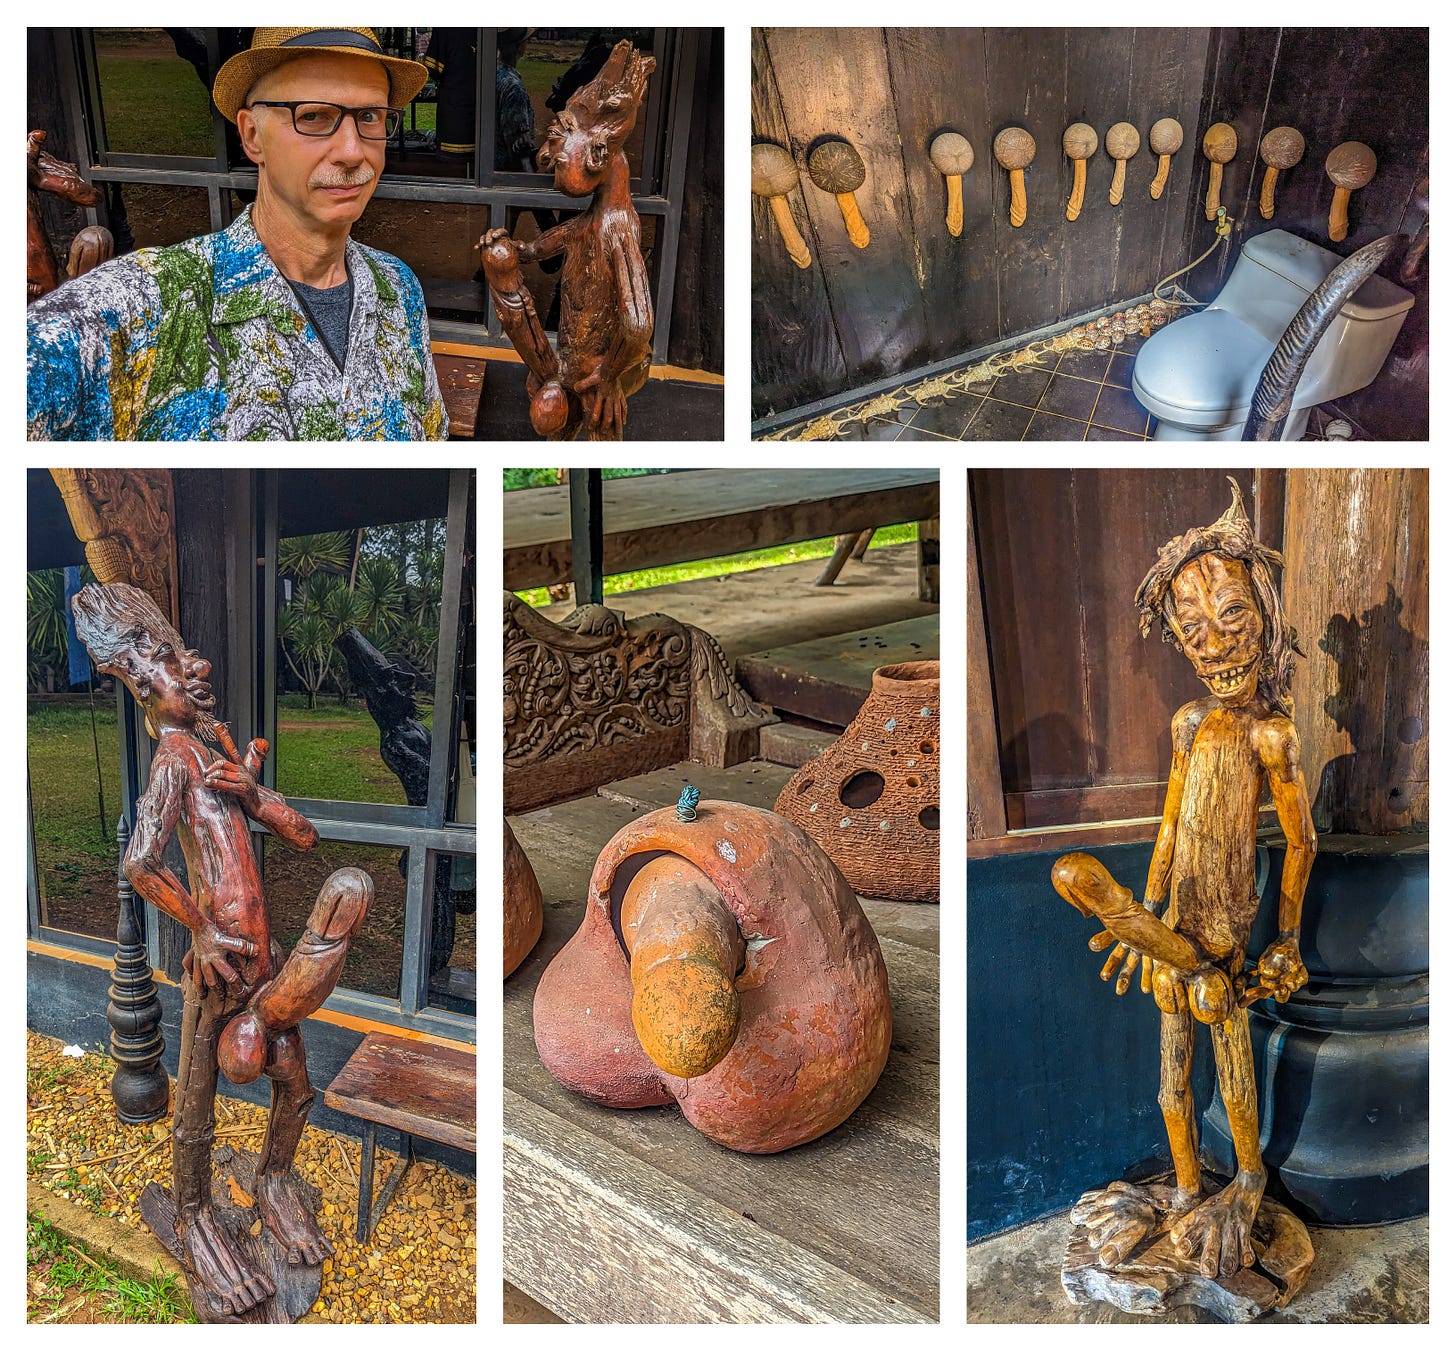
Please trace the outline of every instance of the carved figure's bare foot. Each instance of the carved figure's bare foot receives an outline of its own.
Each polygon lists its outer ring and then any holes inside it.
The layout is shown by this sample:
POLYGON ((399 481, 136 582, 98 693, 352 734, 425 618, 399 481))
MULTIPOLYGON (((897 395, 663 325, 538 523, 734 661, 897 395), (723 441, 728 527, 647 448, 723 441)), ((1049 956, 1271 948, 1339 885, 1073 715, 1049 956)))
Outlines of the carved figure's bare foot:
POLYGON ((1171 1227, 1170 1233, 1175 1249, 1182 1258, 1196 1260, 1200 1273, 1208 1278, 1229 1277, 1254 1263, 1255 1256, 1252 1245, 1252 1226, 1264 1192, 1265 1175, 1262 1171, 1256 1174, 1241 1172, 1221 1191, 1192 1209, 1171 1227))
POLYGON ((1157 1227, 1158 1217, 1151 1198, 1144 1189, 1115 1180, 1106 1187, 1085 1193, 1071 1212, 1072 1223, 1085 1226, 1098 1250, 1099 1260, 1103 1266, 1112 1267, 1124 1261, 1143 1239, 1157 1227))
POLYGON ((254 1270, 238 1251, 232 1239, 209 1207, 198 1211, 183 1220, 180 1237, 187 1263, 196 1277, 216 1299, 224 1314, 241 1315, 275 1293, 275 1286, 268 1276, 254 1270))
POLYGON ((334 1250, 333 1245, 323 1234, 296 1186, 287 1174, 260 1172, 256 1178, 255 1199, 265 1224, 286 1252, 289 1264, 320 1265, 334 1250))

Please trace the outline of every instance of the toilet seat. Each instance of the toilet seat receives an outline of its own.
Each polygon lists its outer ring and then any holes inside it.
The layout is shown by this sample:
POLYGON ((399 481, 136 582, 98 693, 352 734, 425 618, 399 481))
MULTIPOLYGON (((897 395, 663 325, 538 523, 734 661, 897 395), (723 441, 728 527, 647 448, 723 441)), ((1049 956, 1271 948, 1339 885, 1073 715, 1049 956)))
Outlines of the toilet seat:
POLYGON ((1202 428, 1219 427, 1246 421, 1258 382, 1275 346, 1228 311, 1211 308, 1176 321, 1151 337, 1139 352, 1134 366, 1132 390, 1136 398, 1159 422, 1202 428))

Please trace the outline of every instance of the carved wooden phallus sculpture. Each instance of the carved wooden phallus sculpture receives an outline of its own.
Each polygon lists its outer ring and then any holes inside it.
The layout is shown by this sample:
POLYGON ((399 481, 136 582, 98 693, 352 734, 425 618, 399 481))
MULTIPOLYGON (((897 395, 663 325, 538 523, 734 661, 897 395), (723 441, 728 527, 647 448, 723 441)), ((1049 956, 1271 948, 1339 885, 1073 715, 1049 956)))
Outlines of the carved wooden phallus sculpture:
POLYGON ((939 661, 920 661, 883 667, 873 672, 871 693, 843 735, 820 755, 801 767, 779 793, 774 810, 803 828, 823 848, 859 895, 901 901, 939 901, 939 661))
POLYGON ((509 976, 532 950, 539 939, 543 928, 543 900, 541 888, 527 857, 506 821, 504 828, 503 976, 509 976))
POLYGON ((1351 192, 1365 187, 1373 179, 1376 169, 1376 158, 1373 150, 1363 143, 1352 141, 1343 143, 1332 150, 1326 160, 1326 173, 1335 186, 1329 217, 1329 238, 1334 242, 1342 242, 1348 234, 1347 209, 1351 192))
POLYGON ((1305 151, 1304 136, 1295 128, 1284 126, 1272 129, 1260 141, 1260 155, 1266 166, 1260 194, 1260 215, 1267 220, 1273 219, 1275 211, 1275 187, 1279 172, 1293 167, 1302 159, 1305 151))
POLYGON ((631 173, 624 147, 633 129, 655 58, 635 52, 630 41, 619 42, 595 78, 576 92, 552 124, 537 158, 541 168, 553 170, 555 190, 572 197, 592 196, 590 209, 528 242, 514 241, 504 229, 490 230, 480 241, 482 264, 501 325, 526 365, 531 423, 538 434, 554 439, 573 439, 583 427, 591 440, 622 440, 629 397, 644 385, 649 369, 654 318, 648 273, 640 250, 640 221, 631 200, 631 173), (519 266, 553 257, 564 253, 557 349, 553 353, 519 266))
POLYGON ((793 218, 786 196, 799 185, 798 171, 791 154, 781 146, 766 142, 753 143, 751 154, 751 187, 756 195, 767 198, 776 223, 790 258, 801 269, 809 268, 812 260, 809 250, 793 218))
POLYGON ((678 1103, 687 1121, 719 1144, 746 1153, 775 1153, 816 1139, 844 1121, 869 1094, 887 1061, 892 1027, 887 978, 877 939, 848 885, 828 858, 798 827, 762 809, 724 801, 695 802, 690 789, 676 808, 649 812, 620 831, 603 849, 592 875, 584 922, 540 979, 534 1006, 535 1040, 544 1065, 567 1089, 600 1104, 625 1109, 678 1103))
MULTIPOLYGON (((101 191, 81 178, 76 165, 58 160, 42 149, 47 133, 42 130, 32 130, 27 138, 28 204, 27 229, 27 303, 47 294, 60 284, 60 273, 55 255, 43 224, 38 193, 50 193, 76 205, 91 207, 101 202, 101 191)), ((66 276, 73 279, 109 259, 114 255, 114 241, 108 229, 98 226, 87 226, 77 233, 68 250, 66 276)))
POLYGON ((1127 160, 1138 152, 1141 141, 1138 129, 1129 122, 1119 122, 1109 129, 1106 139, 1107 151, 1116 163, 1109 194, 1109 204, 1120 205, 1124 191, 1127 160))
POLYGON ((931 144, 929 154, 934 167, 947 179, 947 204, 946 223, 948 231, 953 237, 960 237, 963 227, 963 205, 962 178, 974 164, 974 150, 968 140, 959 133, 948 131, 936 136, 931 144))
POLYGON ((1171 158, 1181 147, 1184 136, 1183 128, 1175 118, 1161 118, 1150 128, 1149 141, 1150 150, 1160 158, 1158 168, 1150 187, 1150 195, 1153 200, 1159 200, 1166 186, 1171 164, 1171 158))
POLYGON ((122 868, 139 895, 192 930, 192 946, 184 958, 182 1038, 174 1109, 172 1191, 149 1182, 138 1205, 149 1228, 184 1266, 195 1310, 203 1322, 292 1322, 317 1301, 323 1260, 334 1250, 314 1219, 318 1196, 293 1170, 293 1160, 313 1100, 299 1024, 320 1007, 336 984, 351 941, 360 931, 373 895, 372 879, 358 868, 340 868, 325 881, 298 943, 287 959, 272 935, 249 822, 257 824, 295 849, 312 849, 319 837, 310 822, 257 780, 269 745, 254 739, 240 756, 225 725, 215 718, 210 663, 183 641, 147 593, 126 584, 88 585, 72 601, 77 631, 98 670, 122 680, 143 709, 148 730, 158 741, 147 792, 136 804, 136 825, 122 868), (258 1158, 221 1149, 217 1160, 229 1185, 213 1181, 214 1095, 218 1068, 242 1085, 266 1074, 273 1088, 268 1126, 258 1158), (164 855, 175 832, 187 861, 190 891, 172 871, 164 855), (246 1209, 234 1203, 239 1190, 246 1194, 246 1209))
POLYGON ((809 177, 820 189, 834 195, 839 205, 849 239, 856 248, 864 249, 870 241, 869 230, 860 212, 854 193, 865 181, 866 169, 862 158, 856 149, 845 140, 832 139, 823 142, 811 152, 808 162, 809 177))
POLYGON ((1223 166, 1234 158, 1237 151, 1237 134, 1234 128, 1226 123, 1216 123, 1209 127, 1203 139, 1203 150, 1210 163, 1209 183, 1205 200, 1205 215, 1207 220, 1212 221, 1216 218, 1220 205, 1223 166))
POLYGON ((1104 926, 1089 942, 1094 951, 1113 948, 1101 974, 1123 995, 1141 965, 1140 985, 1161 1011, 1161 1082, 1159 1096, 1175 1169, 1175 1185, 1113 1183, 1085 1194, 1072 1212, 1073 1230, 1063 1269, 1063 1287, 1074 1301, 1108 1300, 1129 1312, 1160 1313, 1177 1304, 1196 1302, 1228 1321, 1243 1321, 1285 1304, 1302 1288, 1314 1257, 1307 1232, 1295 1215, 1266 1197, 1247 1006, 1267 997, 1284 1002, 1309 979, 1298 946, 1302 904, 1317 845, 1289 702, 1297 638, 1286 622, 1274 574, 1283 556, 1255 540, 1236 484, 1232 506, 1218 521, 1168 541, 1135 597, 1145 637, 1155 625, 1183 652, 1210 693, 1181 707, 1172 720, 1173 756, 1165 805, 1141 904, 1086 853, 1067 854, 1053 866, 1053 886, 1066 901, 1104 926), (1201 1171, 1191 1075, 1197 1023, 1209 1026, 1220 1092, 1230 1124, 1239 1171, 1227 1186, 1206 1180, 1201 1171), (1288 846, 1279 887, 1277 937, 1247 969, 1246 952, 1260 899, 1256 884, 1256 836, 1261 795, 1267 788, 1288 846))
POLYGON ((1078 219, 1084 202, 1086 179, 1086 161, 1096 153, 1100 140, 1095 129, 1087 123, 1075 123, 1068 127, 1064 133, 1063 142, 1064 152, 1074 163, 1074 180, 1066 211, 1066 220, 1072 222, 1078 219))
POLYGON ((1009 171, 1011 192, 1010 221, 1013 227, 1019 227, 1025 222, 1027 210, 1024 177, 1024 171, 1034 158, 1036 147, 1034 139, 1028 131, 1019 127, 1008 127, 998 133, 993 143, 993 154, 1002 167, 1009 171))

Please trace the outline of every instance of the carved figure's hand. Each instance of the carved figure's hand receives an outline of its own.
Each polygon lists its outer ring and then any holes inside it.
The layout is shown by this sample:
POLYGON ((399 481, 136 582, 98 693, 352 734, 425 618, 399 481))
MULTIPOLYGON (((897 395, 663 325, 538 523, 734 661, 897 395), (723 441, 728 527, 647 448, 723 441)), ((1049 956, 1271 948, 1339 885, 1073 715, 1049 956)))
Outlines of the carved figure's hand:
POLYGON ((242 766, 225 759, 211 764, 204 773, 204 784, 215 791, 222 792, 241 798, 247 806, 256 808, 258 804, 258 775, 268 750, 268 741, 256 738, 249 743, 242 766))
POLYGON ((257 944, 240 936, 224 932, 209 920, 205 920, 202 926, 193 932, 193 946, 184 957, 184 966, 194 981, 206 990, 237 987, 242 977, 229 959, 229 953, 249 958, 257 955, 257 944))
MULTIPOLYGON (((1140 987, 1142 994, 1152 993, 1153 960, 1146 955, 1130 949, 1125 944, 1117 942, 1110 931, 1104 930, 1092 936, 1088 941, 1089 949, 1100 952, 1115 944, 1100 973, 1102 981, 1108 981, 1120 963, 1121 967, 1116 979, 1115 992, 1118 996, 1124 995, 1130 987, 1133 972, 1141 965, 1140 978, 1140 987)), ((1156 899, 1144 898, 1144 907, 1151 912, 1155 912, 1160 904, 1156 899)))
POLYGON ((1279 1002, 1284 1002, 1308 982, 1309 974, 1302 960, 1297 939, 1281 938, 1270 944, 1259 959, 1255 973, 1242 1002, 1246 1004, 1271 995, 1279 1002))

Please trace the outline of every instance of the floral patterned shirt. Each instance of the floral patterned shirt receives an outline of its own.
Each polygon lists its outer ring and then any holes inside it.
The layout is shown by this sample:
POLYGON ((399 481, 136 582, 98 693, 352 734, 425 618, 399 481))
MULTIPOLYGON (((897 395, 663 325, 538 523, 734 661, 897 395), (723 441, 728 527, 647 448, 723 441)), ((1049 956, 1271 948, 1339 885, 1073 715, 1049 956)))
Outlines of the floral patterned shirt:
POLYGON ((354 291, 345 368, 338 369, 287 281, 278 272, 252 226, 250 208, 223 231, 174 245, 137 250, 64 284, 27 308, 29 439, 113 440, 235 440, 446 439, 448 422, 431 356, 427 316, 420 282, 400 260, 349 239, 345 253, 354 291))

